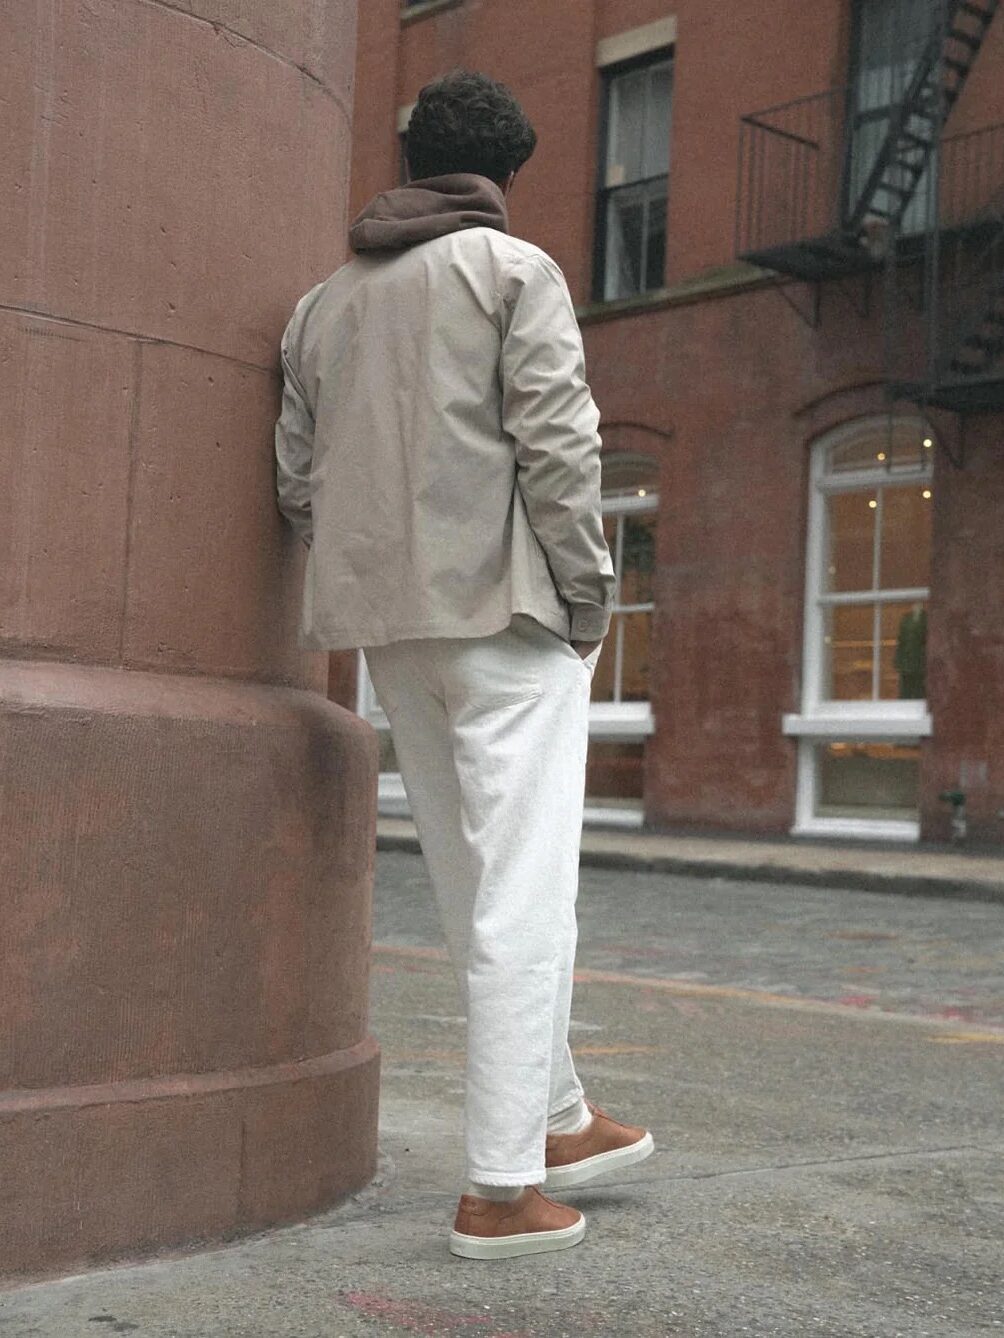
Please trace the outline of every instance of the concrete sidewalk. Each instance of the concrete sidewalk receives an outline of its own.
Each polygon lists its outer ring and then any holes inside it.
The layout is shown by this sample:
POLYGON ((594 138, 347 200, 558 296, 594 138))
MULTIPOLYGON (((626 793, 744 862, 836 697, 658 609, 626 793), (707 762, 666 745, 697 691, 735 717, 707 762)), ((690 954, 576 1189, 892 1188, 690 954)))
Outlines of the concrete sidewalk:
POLYGON ((466 1031, 423 863, 413 855, 385 852, 376 861, 372 1024, 383 1048, 380 1175, 357 1197, 303 1224, 237 1243, 0 1292, 1 1338, 95 1338, 125 1332, 140 1338, 817 1338, 965 1338, 1004 1333, 1000 1280, 1004 1219, 1000 1101, 1004 1071, 1004 913, 988 904, 586 868, 581 879, 579 965, 571 1040, 586 1088, 601 1105, 651 1127, 657 1152, 647 1163, 565 1195, 588 1216, 587 1239, 573 1251, 491 1263, 455 1259, 445 1242, 464 1175, 462 1116, 466 1031))
MULTIPOLYGON (((834 843, 666 834, 586 828, 583 833, 581 861, 584 866, 756 881, 867 891, 961 898, 1004 904, 1004 857, 928 847, 877 847, 864 843, 834 843)), ((413 821, 383 816, 378 821, 377 842, 379 849, 417 851, 419 847, 413 821)))

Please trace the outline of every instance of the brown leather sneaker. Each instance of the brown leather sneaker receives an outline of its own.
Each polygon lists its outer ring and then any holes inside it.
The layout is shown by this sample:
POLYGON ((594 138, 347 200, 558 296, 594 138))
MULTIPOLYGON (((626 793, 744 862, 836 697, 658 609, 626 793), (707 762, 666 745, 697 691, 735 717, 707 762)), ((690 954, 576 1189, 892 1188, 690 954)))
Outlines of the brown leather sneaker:
POLYGON ((517 1199, 504 1203, 464 1194, 460 1200, 449 1247, 453 1254, 474 1259, 494 1259, 563 1249, 576 1245, 585 1235, 585 1218, 579 1211, 554 1202, 546 1197, 535 1187, 527 1187, 517 1199))
POLYGON ((586 1104, 594 1118, 578 1133, 548 1135, 545 1147, 545 1163, 547 1170, 545 1188, 559 1190, 581 1185, 608 1171, 620 1170, 646 1159, 655 1150, 651 1134, 643 1128, 617 1122, 587 1100, 586 1104))

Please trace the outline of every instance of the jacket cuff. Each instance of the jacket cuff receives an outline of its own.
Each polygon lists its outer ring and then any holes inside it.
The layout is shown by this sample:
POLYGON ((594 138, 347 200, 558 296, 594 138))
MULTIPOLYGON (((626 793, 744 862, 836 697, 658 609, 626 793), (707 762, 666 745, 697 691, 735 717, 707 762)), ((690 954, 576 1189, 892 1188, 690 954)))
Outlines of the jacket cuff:
POLYGON ((601 641, 608 633, 611 615, 609 611, 594 605, 580 605, 571 607, 570 630, 570 641, 601 641))

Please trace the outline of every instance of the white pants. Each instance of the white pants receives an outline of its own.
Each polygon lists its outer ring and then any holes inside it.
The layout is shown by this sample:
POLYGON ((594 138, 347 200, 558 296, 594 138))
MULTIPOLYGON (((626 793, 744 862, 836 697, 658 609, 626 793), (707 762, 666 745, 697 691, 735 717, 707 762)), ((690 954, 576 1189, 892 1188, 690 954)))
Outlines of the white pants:
POLYGON ((547 1119, 581 1099, 582 1091, 567 1043, 576 939, 575 906, 584 797, 590 687, 598 649, 584 660, 569 644, 527 615, 515 615, 509 627, 489 637, 409 640, 364 650, 377 697, 389 718, 396 754, 435 894, 468 1021, 465 1133, 469 1180, 488 1185, 542 1184, 547 1119))

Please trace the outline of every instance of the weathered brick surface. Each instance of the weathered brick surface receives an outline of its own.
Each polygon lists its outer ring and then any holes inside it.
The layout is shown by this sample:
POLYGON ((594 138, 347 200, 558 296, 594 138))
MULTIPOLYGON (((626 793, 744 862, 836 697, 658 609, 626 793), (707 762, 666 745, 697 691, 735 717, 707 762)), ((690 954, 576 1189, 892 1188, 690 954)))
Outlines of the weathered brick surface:
MULTIPOLYGON (((800 705, 809 448, 821 433, 851 418, 883 412, 880 301, 863 317, 837 285, 824 290, 819 328, 812 329, 773 291, 745 289, 584 325, 590 377, 607 425, 606 448, 648 451, 662 464, 652 687, 658 731, 646 750, 646 809, 650 822, 785 832, 794 815, 795 745, 781 733, 781 715, 800 705)), ((710 274, 733 262, 739 117, 835 87, 846 81, 850 7, 839 0, 771 0, 718 7, 701 0, 581 0, 471 0, 400 28, 397 0, 372 0, 361 18, 354 208, 397 178, 394 115, 425 83, 456 64, 483 69, 513 86, 535 121, 541 148, 521 174, 511 201, 513 230, 551 251, 563 266, 578 302, 590 296, 600 79, 594 66, 595 41, 675 13, 677 23, 667 278, 672 285, 710 274)), ((940 458, 936 483, 929 682, 936 737, 922 747, 922 835, 946 838, 948 812, 937 793, 965 781, 975 836, 994 843, 1004 840, 1004 745, 997 722, 1004 717, 1004 564, 999 535, 1004 469, 998 416, 970 428, 971 457, 961 473, 940 458)), ((952 133, 982 127, 1004 118, 1004 21, 997 19, 952 118, 952 133)), ((331 679, 340 699, 353 688, 350 673, 331 679)), ((809 312, 811 290, 796 285, 790 295, 809 312)), ((903 340, 915 348, 921 332, 915 317, 903 340)), ((850 295, 860 301, 860 280, 851 280, 850 295)))

